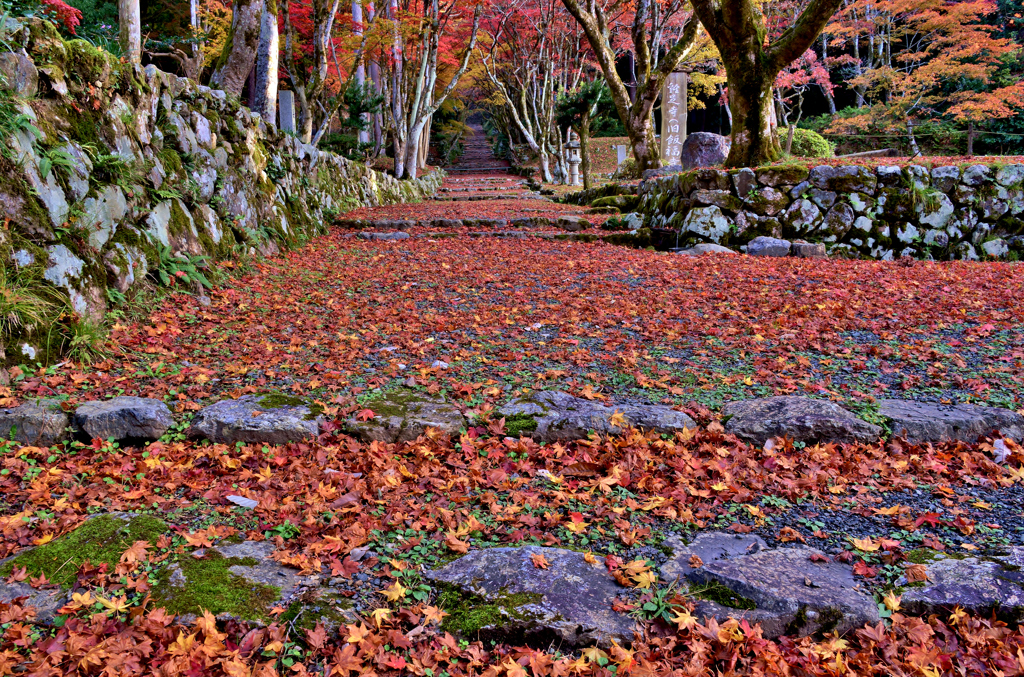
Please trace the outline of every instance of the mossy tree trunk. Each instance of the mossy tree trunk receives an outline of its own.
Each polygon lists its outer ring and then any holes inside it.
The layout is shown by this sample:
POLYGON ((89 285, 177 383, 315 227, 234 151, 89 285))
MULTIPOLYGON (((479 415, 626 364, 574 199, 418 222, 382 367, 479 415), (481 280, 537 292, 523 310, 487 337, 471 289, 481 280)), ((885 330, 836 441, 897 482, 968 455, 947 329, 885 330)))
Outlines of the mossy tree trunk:
POLYGON ((661 166, 660 151, 656 142, 652 113, 666 79, 696 48, 700 25, 696 19, 691 17, 684 26, 678 39, 655 66, 650 49, 648 23, 655 25, 653 0, 638 0, 631 29, 636 62, 637 90, 635 100, 631 101, 628 89, 616 70, 616 52, 611 43, 611 32, 605 12, 595 0, 561 0, 582 28, 594 52, 609 87, 612 99, 629 138, 632 151, 641 172, 661 166))
POLYGON ((732 145, 726 163, 726 167, 751 167, 774 161, 780 157, 782 150, 772 121, 773 85, 779 72, 809 48, 843 0, 810 0, 794 23, 774 42, 766 45, 766 31, 763 14, 753 0, 692 0, 694 11, 716 45, 726 69, 732 121, 732 145))
POLYGON ((234 0, 230 32, 211 79, 211 85, 237 96, 241 95, 245 82, 254 66, 260 40, 261 25, 264 3, 260 0, 234 0))

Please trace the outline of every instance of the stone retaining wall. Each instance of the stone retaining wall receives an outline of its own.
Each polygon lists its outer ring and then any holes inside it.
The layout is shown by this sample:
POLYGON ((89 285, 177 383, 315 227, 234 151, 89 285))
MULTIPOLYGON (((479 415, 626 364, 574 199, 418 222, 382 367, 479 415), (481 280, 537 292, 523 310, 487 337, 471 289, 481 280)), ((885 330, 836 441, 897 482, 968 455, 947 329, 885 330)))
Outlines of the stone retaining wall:
POLYGON ((676 231, 680 248, 706 241, 738 248, 760 235, 825 243, 830 255, 883 259, 905 256, 940 259, 1018 258, 1024 251, 1024 164, 999 166, 978 165, 925 167, 921 165, 865 167, 856 165, 807 167, 794 165, 728 171, 703 169, 656 178, 641 183, 639 211, 647 228, 676 231))
MULTIPOLYGON (((0 135, 9 150, 0 159, 0 206, 9 220, 0 231, 0 261, 7 279, 35 289, 48 287, 67 301, 72 311, 84 320, 99 322, 118 294, 125 294, 155 270, 170 269, 168 259, 178 255, 216 260, 251 255, 270 255, 322 232, 339 213, 359 207, 419 200, 437 191, 444 175, 435 173, 416 181, 403 181, 303 143, 269 125, 231 96, 151 67, 136 69, 82 40, 64 41, 46 21, 34 19, 23 22, 10 40, 25 50, 0 55, 0 135)), ((23 328, 19 337, 0 337, 0 359, 28 338, 25 353, 6 356, 10 361, 33 361, 43 330, 23 328)))

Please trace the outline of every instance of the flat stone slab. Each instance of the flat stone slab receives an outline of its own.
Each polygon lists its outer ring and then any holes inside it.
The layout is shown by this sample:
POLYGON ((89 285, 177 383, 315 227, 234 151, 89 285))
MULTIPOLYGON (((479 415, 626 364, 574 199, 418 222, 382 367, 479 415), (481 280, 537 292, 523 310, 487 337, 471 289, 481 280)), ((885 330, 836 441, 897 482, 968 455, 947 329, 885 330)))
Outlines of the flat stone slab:
POLYGON ((6 440, 12 439, 17 442, 26 445, 48 447, 63 441, 66 437, 65 429, 69 426, 69 416, 61 410, 56 402, 43 400, 37 403, 26 403, 14 408, 0 408, 0 437, 6 440))
POLYGON ((682 255, 697 256, 708 253, 734 255, 738 253, 726 247, 712 243, 700 243, 690 248, 680 250, 674 253, 682 255))
POLYGON ((74 415, 74 426, 91 439, 113 439, 118 441, 145 440, 157 440, 174 424, 174 420, 166 404, 159 400, 129 396, 120 396, 107 400, 93 401, 84 403, 77 408, 74 415))
POLYGON ((820 551, 806 547, 768 549, 760 538, 716 532, 701 534, 688 546, 675 537, 666 540, 674 555, 662 566, 662 577, 667 580, 680 579, 689 583, 691 591, 700 597, 719 585, 733 593, 738 606, 751 606, 755 608, 734 608, 720 603, 722 595, 710 595, 720 600, 697 599, 697 616, 712 617, 722 621, 728 618, 747 619, 751 624, 760 622, 765 638, 774 638, 784 635, 802 636, 837 631, 842 634, 879 620, 877 602, 855 579, 851 567, 833 562, 817 562, 810 559, 812 555, 825 557, 820 551), (691 559, 695 554, 703 563, 691 559))
POLYGON ((24 607, 33 607, 35 611, 35 620, 44 625, 50 625, 58 614, 58 610, 66 603, 68 596, 66 592, 59 587, 40 589, 33 588, 26 582, 7 582, 0 579, 0 601, 9 603, 19 598, 24 598, 20 604, 24 607))
POLYGON ((223 400, 199 410, 189 430, 189 437, 204 438, 216 443, 231 444, 236 442, 278 445, 315 437, 319 431, 319 416, 311 407, 296 399, 271 395, 247 395, 235 400, 223 400))
POLYGON ((790 241, 764 236, 757 236, 747 246, 747 254, 753 256, 778 257, 785 257, 789 255, 791 247, 790 241))
POLYGON ((374 413, 374 418, 363 422, 354 417, 345 422, 345 432, 364 441, 380 441, 390 443, 413 441, 427 432, 427 428, 434 428, 449 438, 456 436, 466 424, 464 416, 454 405, 424 392, 406 389, 389 393, 378 399, 367 402, 364 406, 374 413))
POLYGON ((552 641, 575 647, 590 645, 608 646, 614 641, 622 645, 632 643, 635 623, 627 615, 612 611, 613 600, 626 592, 614 579, 602 563, 588 565, 582 553, 562 549, 533 546, 516 548, 497 548, 474 551, 436 570, 424 572, 424 577, 434 583, 447 583, 496 606, 497 621, 479 630, 481 635, 522 635, 526 640, 546 646, 552 641), (543 556, 548 568, 538 568, 534 563, 533 556, 543 556))
POLYGON ((358 233, 357 236, 360 239, 375 241, 388 241, 409 239, 410 235, 406 232, 368 232, 364 231, 358 233))
POLYGON ((902 595, 901 612, 913 614, 947 613, 958 606, 969 613, 986 616, 995 611, 998 617, 1011 623, 1024 622, 1024 573, 1020 570, 1024 562, 1024 547, 1013 547, 1005 553, 986 557, 973 557, 957 559, 940 555, 926 566, 927 581, 908 587, 902 595))
POLYGON ((798 396, 777 396, 765 398, 733 402, 726 405, 721 413, 728 418, 725 424, 725 431, 753 443, 762 445, 769 439, 783 436, 804 443, 827 442, 849 443, 877 441, 882 433, 881 428, 858 418, 848 411, 831 402, 798 396))
POLYGON ((629 426, 669 434, 696 427, 695 422, 685 414, 663 405, 641 405, 621 404, 607 405, 575 397, 561 391, 539 391, 526 397, 513 400, 499 409, 499 414, 509 420, 528 424, 517 426, 527 435, 538 441, 551 442, 586 438, 591 430, 603 435, 618 434, 629 426), (611 421, 615 413, 620 413, 625 421, 623 426, 614 425, 611 421))
POLYGON ((880 415, 888 419, 894 435, 901 437, 914 444, 957 440, 972 443, 985 436, 991 435, 998 431, 1001 435, 1017 441, 1024 441, 1024 417, 1011 410, 993 407, 985 407, 969 404, 951 405, 891 399, 878 400, 880 415))

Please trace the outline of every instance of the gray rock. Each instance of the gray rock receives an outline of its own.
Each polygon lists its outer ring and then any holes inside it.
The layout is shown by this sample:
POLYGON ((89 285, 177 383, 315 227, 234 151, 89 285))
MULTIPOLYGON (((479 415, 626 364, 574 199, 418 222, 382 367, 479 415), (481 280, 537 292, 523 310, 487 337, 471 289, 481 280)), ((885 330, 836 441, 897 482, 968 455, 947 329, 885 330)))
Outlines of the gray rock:
POLYGON ((839 203, 829 210, 825 217, 822 228, 826 232, 839 238, 841 238, 847 234, 853 225, 856 219, 855 214, 851 206, 845 203, 839 203))
POLYGON ((536 441, 546 442, 585 439, 591 430, 603 435, 622 433, 623 427, 612 425, 611 419, 617 412, 622 414, 626 425, 668 434, 695 428, 696 424, 686 414, 662 405, 603 404, 575 397, 561 391, 538 391, 526 397, 514 400, 500 408, 499 414, 507 419, 513 417, 529 417, 536 422, 536 428, 528 433, 536 441))
POLYGON ((831 402, 797 396, 777 396, 766 398, 732 402, 724 407, 722 413, 729 418, 725 425, 726 431, 752 443, 763 445, 768 439, 785 436, 799 442, 834 442, 845 443, 878 441, 882 429, 859 419, 848 411, 831 402))
POLYGON ((246 497, 234 495, 229 495, 224 498, 230 502, 241 507, 249 509, 255 509, 258 505, 258 501, 246 497))
POLYGON ((388 394, 379 399, 367 402, 364 407, 374 412, 374 418, 368 421, 359 421, 353 418, 346 421, 345 428, 346 432, 365 441, 380 441, 391 443, 412 441, 425 434, 428 428, 433 428, 449 439, 457 435, 466 424, 465 418, 457 408, 443 399, 418 391, 402 389, 388 394))
POLYGON ((19 598, 26 598, 20 603, 24 607, 32 607, 35 611, 35 621, 44 626, 48 626, 53 623, 58 611, 67 601, 67 592, 58 587, 43 589, 35 589, 26 582, 10 582, 0 579, 0 602, 10 603, 19 598))
POLYGON ((711 167, 723 164, 728 155, 731 144, 731 138, 706 132, 696 132, 688 135, 683 144, 680 159, 682 165, 685 171, 699 167, 711 167))
POLYGON ((692 192, 690 199, 693 206, 702 206, 713 205, 727 211, 739 211, 743 206, 742 201, 728 191, 724 190, 713 190, 699 189, 692 192))
POLYGON ((754 256, 781 257, 788 256, 792 245, 789 241, 765 236, 758 236, 751 241, 747 246, 747 254, 754 256))
POLYGON ((358 233, 357 237, 360 239, 378 241, 388 241, 409 239, 409 233, 403 232, 368 232, 364 231, 358 233))
POLYGON ((814 230, 822 218, 821 212, 818 208, 812 201, 805 199, 798 199, 787 209, 782 219, 799 233, 803 234, 814 230))
POLYGON ((692 208, 687 214, 681 228, 682 232, 692 232, 706 239, 717 241, 728 233, 731 225, 718 206, 714 206, 692 208))
POLYGON ((0 54, 0 87, 10 90, 17 97, 27 99, 35 97, 38 91, 38 71, 30 58, 20 52, 6 52, 0 54))
POLYGON ((818 166, 810 170, 809 181, 818 188, 844 194, 859 192, 867 194, 873 194, 877 185, 878 180, 874 172, 866 167, 851 165, 833 167, 829 166, 818 166))
POLYGON ((627 615, 612 611, 613 600, 627 591, 614 580, 603 564, 588 565, 582 552, 534 546, 515 548, 496 548, 474 551, 436 570, 424 572, 424 577, 429 581, 454 585, 469 594, 479 596, 500 609, 501 622, 480 629, 472 638, 509 635, 546 646, 552 641, 572 647, 580 647, 596 644, 607 648, 613 643, 629 645, 634 638, 634 622, 627 615), (547 568, 536 567, 532 559, 535 555, 544 557, 548 564, 547 568))
POLYGON ((774 187, 793 185, 799 184, 807 179, 809 175, 809 171, 804 167, 795 164, 762 168, 757 171, 757 179, 762 185, 774 187))
POLYGON ((719 603, 697 599, 697 617, 712 616, 721 621, 730 618, 746 618, 751 624, 760 623, 765 638, 775 638, 784 635, 804 636, 819 633, 837 632, 841 635, 879 620, 877 605, 873 598, 855 579, 851 568, 834 562, 815 562, 810 559, 812 555, 824 557, 820 551, 805 547, 766 549, 763 541, 756 537, 738 537, 719 533, 699 535, 689 547, 674 538, 665 542, 674 550, 672 556, 661 569, 667 578, 674 574, 688 581, 691 591, 699 591, 701 586, 720 585, 733 592, 737 599, 754 609, 730 608, 719 603), (702 567, 690 567, 692 555, 697 555, 703 562, 702 567))
POLYGON ((803 241, 794 241, 791 245, 791 255, 800 258, 827 258, 827 253, 825 244, 821 243, 811 243, 803 241))
POLYGON ((954 207, 948 196, 942 193, 938 193, 935 197, 934 201, 923 201, 916 206, 916 210, 919 216, 918 220, 921 224, 935 228, 944 228, 954 213, 954 207))
POLYGON ((744 201, 750 210, 760 215, 767 216, 773 216, 783 211, 790 204, 790 200, 785 194, 773 187, 767 187, 758 191, 749 193, 744 201))
POLYGON ((955 166, 934 167, 931 171, 932 184, 934 188, 943 193, 948 193, 956 186, 960 179, 960 168, 955 166))
POLYGON ((906 589, 901 598, 901 612, 925 616, 932 613, 948 613, 958 606, 966 612, 988 617, 994 610, 1001 619, 1011 623, 1024 622, 1024 573, 1019 569, 1024 560, 1024 547, 1010 548, 1007 556, 986 558, 972 557, 961 559, 948 558, 942 555, 925 566, 928 580, 906 589))
POLYGON ((747 194, 756 188, 757 182, 756 175, 754 171, 748 168, 744 168, 732 175, 733 182, 737 195, 741 198, 745 198, 747 194))
POLYGON ((128 396, 120 396, 111 399, 85 402, 76 409, 74 416, 74 425, 89 438, 105 440, 111 438, 120 441, 157 440, 175 423, 166 404, 159 400, 128 396))
POLYGON ((84 214, 81 220, 81 225, 88 233, 88 241, 91 246, 97 249, 101 249, 116 231, 118 225, 127 212, 127 202, 123 192, 119 186, 109 184, 95 197, 87 198, 83 205, 84 214))
POLYGON ((591 225, 589 221, 581 217, 571 216, 562 216, 558 218, 557 223, 558 227, 568 232, 578 232, 582 230, 588 229, 591 225))
POLYGON ((1011 410, 994 407, 984 407, 970 404, 950 405, 892 399, 882 399, 878 401, 880 415, 888 419, 890 427, 894 434, 914 444, 957 440, 972 443, 997 431, 1002 435, 1016 441, 1024 441, 1024 417, 1011 410))
POLYGON ((988 166, 982 165, 974 165, 965 169, 961 178, 961 185, 976 188, 980 186, 989 179, 990 170, 988 166))
POLYGON ((263 396, 247 395, 235 400, 223 400, 206 407, 198 412, 189 431, 189 437, 204 438, 216 443, 231 444, 236 442, 277 445, 313 438, 319 433, 319 413, 301 401, 272 394, 263 396))
POLYGON ((1010 250, 1008 243, 1003 238, 997 238, 984 242, 981 246, 982 251, 988 256, 994 258, 1001 258, 1006 256, 1010 250))
POLYGON ((836 192, 828 191, 824 191, 817 188, 811 188, 807 191, 812 201, 822 210, 827 210, 833 206, 837 198, 836 192))
POLYGON ((734 255, 738 253, 733 250, 728 248, 714 243, 700 243, 688 249, 681 250, 675 253, 690 256, 697 256, 709 253, 734 255))
POLYGON ((645 181, 652 179, 679 173, 684 171, 683 165, 675 164, 655 169, 645 170, 642 175, 642 179, 645 181))
POLYGON ((22 444, 43 447, 49 447, 66 439, 65 431, 69 423, 69 416, 61 410, 58 403, 54 401, 41 400, 37 403, 27 403, 15 408, 0 409, 0 439, 11 439, 22 444))
POLYGON ((1024 182, 1024 164, 1014 164, 1001 167, 997 171, 995 179, 998 184, 1005 187, 1010 187, 1024 182))

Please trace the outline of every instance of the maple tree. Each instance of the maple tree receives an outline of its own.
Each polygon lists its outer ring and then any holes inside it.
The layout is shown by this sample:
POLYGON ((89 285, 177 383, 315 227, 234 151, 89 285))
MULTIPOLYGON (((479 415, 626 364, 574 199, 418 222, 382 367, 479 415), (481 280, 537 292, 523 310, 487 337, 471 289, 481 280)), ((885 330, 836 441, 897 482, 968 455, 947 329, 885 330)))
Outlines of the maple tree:
POLYGON ((1024 82, 1003 86, 993 86, 993 75, 1000 66, 1002 57, 1020 48, 1008 38, 997 36, 997 29, 986 20, 997 11, 995 2, 988 0, 949 3, 931 0, 888 0, 881 2, 849 2, 828 27, 835 45, 852 44, 853 54, 849 60, 857 71, 850 81, 864 107, 857 115, 834 121, 833 130, 841 132, 861 131, 871 123, 879 123, 886 129, 903 129, 914 155, 920 154, 914 131, 915 123, 944 118, 964 122, 979 122, 989 119, 1010 117, 1024 106, 1024 82))

